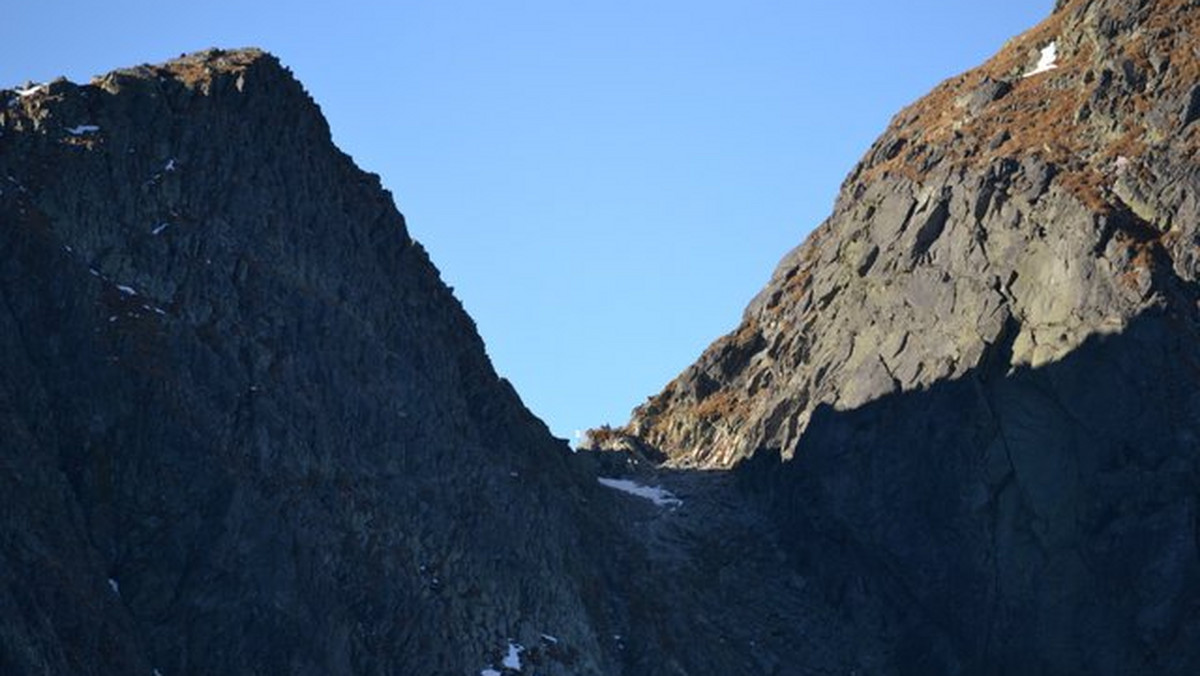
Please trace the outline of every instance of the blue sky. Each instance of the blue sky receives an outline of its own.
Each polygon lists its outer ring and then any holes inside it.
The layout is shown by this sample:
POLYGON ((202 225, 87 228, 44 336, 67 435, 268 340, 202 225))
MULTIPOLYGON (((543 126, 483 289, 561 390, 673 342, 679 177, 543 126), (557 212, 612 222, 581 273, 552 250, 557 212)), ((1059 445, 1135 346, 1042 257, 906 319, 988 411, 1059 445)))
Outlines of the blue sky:
POLYGON ((559 437, 606 422, 616 424, 696 358, 708 343, 736 326, 746 303, 767 280, 776 262, 828 214, 841 180, 895 113, 941 80, 984 61, 1008 39, 1050 14, 1053 0, 795 1, 466 1, 305 3, 115 2, 19 2, 6 9, 7 33, 0 49, 0 86, 64 75, 76 82, 117 67, 158 61, 207 47, 262 46, 292 68, 328 116, 336 142, 366 170, 380 174, 419 239, 475 320, 496 366, 559 437))

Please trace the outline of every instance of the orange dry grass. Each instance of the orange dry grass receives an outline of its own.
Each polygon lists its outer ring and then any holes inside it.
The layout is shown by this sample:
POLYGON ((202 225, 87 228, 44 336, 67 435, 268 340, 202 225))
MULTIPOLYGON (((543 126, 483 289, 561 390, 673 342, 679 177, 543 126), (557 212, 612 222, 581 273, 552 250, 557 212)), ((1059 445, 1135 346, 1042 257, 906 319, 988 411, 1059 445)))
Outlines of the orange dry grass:
MULTIPOLYGON (((1101 62, 1094 39, 1064 40, 1064 33, 1084 30, 1075 24, 1074 11, 1085 6, 1083 0, 1076 0, 1035 27, 1010 41, 996 56, 971 71, 943 82, 925 97, 899 112, 883 138, 887 144, 903 144, 902 150, 891 157, 865 165, 856 180, 862 184, 881 175, 896 174, 919 182, 924 168, 938 152, 945 161, 964 168, 983 167, 1002 157, 1036 155, 1065 169, 1061 184, 1090 206, 1104 208, 1104 170, 1119 156, 1135 158, 1148 151, 1149 136, 1144 121, 1156 98, 1164 92, 1185 91, 1200 80, 1200 61, 1192 52, 1195 36, 1200 34, 1200 11, 1186 10, 1187 0, 1157 0, 1152 17, 1101 62), (1138 92, 1122 100, 1121 107, 1112 113, 1122 125, 1118 132, 1090 127, 1086 109, 1098 85, 1099 69, 1127 60, 1146 77, 1154 75, 1155 64, 1170 63, 1156 92, 1138 92), (1011 82, 1013 90, 972 117, 956 102, 982 85, 986 78, 1011 82), (1036 59, 1039 49, 1058 39, 1060 52, 1057 69, 1028 78, 1022 77, 1036 59), (993 149, 988 144, 1006 131, 1008 139, 993 149)), ((1184 135, 1188 145, 1198 145, 1194 127, 1184 135)))
POLYGON ((167 74, 190 87, 195 87, 210 84, 216 76, 224 74, 238 74, 247 70, 253 63, 267 55, 257 50, 245 50, 233 51, 211 50, 205 52, 185 57, 166 63, 162 68, 167 74))

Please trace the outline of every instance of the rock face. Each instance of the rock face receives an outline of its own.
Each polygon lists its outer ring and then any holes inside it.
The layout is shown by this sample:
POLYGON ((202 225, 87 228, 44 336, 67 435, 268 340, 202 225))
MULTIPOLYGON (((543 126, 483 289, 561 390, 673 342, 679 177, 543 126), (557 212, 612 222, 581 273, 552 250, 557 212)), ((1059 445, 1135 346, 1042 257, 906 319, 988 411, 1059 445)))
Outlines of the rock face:
POLYGON ((1200 2, 1073 0, 977 70, 949 81, 902 113, 847 180, 832 217, 782 263, 741 324, 602 443, 607 452, 570 455, 492 369, 476 331, 378 183, 334 147, 318 108, 273 57, 254 50, 210 52, 106 75, 83 87, 62 80, 0 95, 0 674, 662 674, 1200 674, 1200 203, 1200 55, 1200 2))
POLYGON ((582 543, 604 538, 586 496, 603 493, 494 372, 473 326, 378 183, 333 147, 319 111, 296 81, 270 55, 251 50, 202 53, 160 66, 114 72, 82 87, 62 80, 30 90, 0 92, 0 502, 0 674, 474 674, 501 663, 513 641, 539 673, 619 673, 618 650, 604 637, 622 630, 601 593, 603 570, 582 543))
POLYGON ((1196 50, 1200 3, 1182 0, 1072 0, 977 69, 947 81, 899 115, 844 183, 831 217, 782 261, 769 284, 748 306, 741 325, 633 414, 624 441, 664 455, 674 468, 737 469, 774 520, 796 567, 858 617, 877 617, 891 668, 912 673, 1192 673, 1200 670, 1200 239, 1200 57, 1196 50))
POLYGON ((82 87, 62 80, 0 96, 0 674, 165 675, 252 674, 587 675, 792 674, 796 669, 845 673, 891 659, 874 623, 862 625, 794 568, 759 506, 743 499, 735 476, 660 471, 616 453, 572 455, 525 407, 489 364, 480 337, 377 181, 335 148, 317 106, 275 58, 255 50, 210 51, 165 64, 114 72, 82 87), (661 485, 679 497, 658 505, 635 494, 661 485))

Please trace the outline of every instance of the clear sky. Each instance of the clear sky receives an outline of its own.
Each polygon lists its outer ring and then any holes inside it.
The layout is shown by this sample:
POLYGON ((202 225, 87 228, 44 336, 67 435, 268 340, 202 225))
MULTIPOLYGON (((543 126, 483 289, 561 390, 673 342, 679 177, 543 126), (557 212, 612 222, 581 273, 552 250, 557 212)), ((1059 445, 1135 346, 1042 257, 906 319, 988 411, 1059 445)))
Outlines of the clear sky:
POLYGON ((1053 0, 790 0, 580 0, 300 2, 26 0, 5 7, 5 38, 0 43, 0 87, 64 75, 77 82, 114 68, 157 61, 211 46, 260 46, 273 52, 298 75, 328 117, 336 142, 364 168, 381 175, 420 240, 477 323, 495 365, 559 437, 606 422, 616 424, 695 359, 712 340, 735 327, 746 303, 767 280, 777 261, 829 213, 840 182, 895 112, 942 80, 979 63, 1051 11, 1053 0))

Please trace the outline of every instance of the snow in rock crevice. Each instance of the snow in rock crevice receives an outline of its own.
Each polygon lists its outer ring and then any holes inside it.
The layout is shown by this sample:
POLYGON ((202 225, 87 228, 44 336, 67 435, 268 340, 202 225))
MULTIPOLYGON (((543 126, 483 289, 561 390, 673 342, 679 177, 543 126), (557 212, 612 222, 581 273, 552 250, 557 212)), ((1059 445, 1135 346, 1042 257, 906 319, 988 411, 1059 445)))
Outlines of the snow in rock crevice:
POLYGON ((606 478, 597 478, 598 482, 609 488, 630 494, 651 501, 656 505, 662 507, 677 507, 682 505, 683 501, 667 490, 656 486, 645 486, 629 480, 606 478))
POLYGON ((68 128, 65 130, 69 133, 76 136, 97 132, 101 129, 95 125, 77 125, 77 126, 68 128))
POLYGON ((46 89, 46 84, 38 84, 25 88, 19 88, 15 90, 18 96, 24 98, 35 94, 46 89))
POLYGON ((510 640, 507 653, 502 661, 502 665, 508 669, 521 670, 522 666, 520 656, 524 649, 521 645, 510 640))
POLYGON ((1034 69, 1028 72, 1024 76, 1026 78, 1055 69, 1057 66, 1057 42, 1053 41, 1041 50, 1040 58, 1034 69))
MULTIPOLYGON (((509 638, 506 654, 501 661, 501 667, 507 672, 521 672, 523 668, 521 659, 521 655, 525 650, 524 646, 509 638)), ((480 671, 480 676, 502 676, 502 672, 493 665, 486 668, 480 671)))

